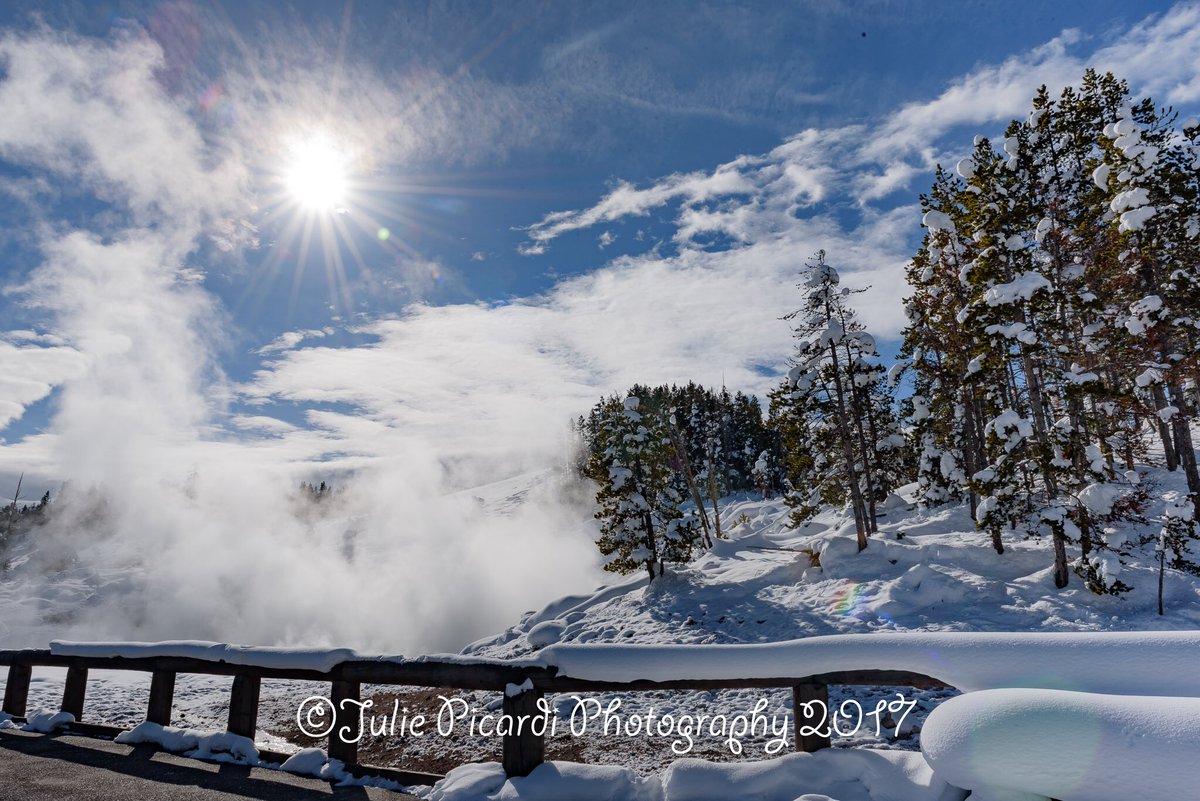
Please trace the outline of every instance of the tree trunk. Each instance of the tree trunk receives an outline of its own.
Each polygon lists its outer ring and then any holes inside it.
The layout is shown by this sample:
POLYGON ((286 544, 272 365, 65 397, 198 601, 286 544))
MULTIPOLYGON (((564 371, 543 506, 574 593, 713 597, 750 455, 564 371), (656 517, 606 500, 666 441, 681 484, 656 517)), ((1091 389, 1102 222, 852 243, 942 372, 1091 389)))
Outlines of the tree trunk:
MULTIPOLYGON (((1179 465, 1170 429, 1167 423, 1158 417, 1157 422, 1160 438, 1163 444, 1167 470, 1172 472, 1176 470, 1179 465)), ((1151 386, 1151 396, 1156 412, 1163 410, 1168 406, 1162 385, 1157 382, 1151 386)))
MULTIPOLYGON (((863 391, 864 405, 864 412, 866 419, 866 429, 867 440, 870 447, 866 452, 869 456, 878 459, 879 455, 878 449, 879 437, 874 418, 874 412, 869 393, 863 391)), ((877 489, 873 479, 871 483, 872 489, 869 505, 869 514, 871 533, 878 533, 877 510, 877 495, 884 495, 885 488, 880 484, 877 489)), ((892 488, 888 486, 885 490, 890 492, 892 488)))
POLYGON ((1158 606, 1157 610, 1159 617, 1164 614, 1163 597, 1165 566, 1165 545, 1159 553, 1160 565, 1158 580, 1158 606))
POLYGON ((1054 571, 1054 581, 1056 588, 1062 589, 1068 585, 1069 575, 1066 555, 1065 540, 1062 521, 1058 521, 1053 527, 1054 571))
MULTIPOLYGON (((871 453, 861 417, 866 414, 865 409, 859 408, 855 416, 854 427, 859 443, 860 452, 863 457, 862 463, 865 488, 866 492, 864 496, 864 511, 866 515, 866 522, 869 535, 877 533, 878 529, 876 516, 876 490, 873 471, 870 457, 871 453)), ((858 392, 852 389, 852 395, 858 392)))
POLYGON ((1080 542, 1081 556, 1086 560, 1091 551, 1091 524, 1085 509, 1081 508, 1077 525, 1080 531, 1080 542))
POLYGON ((1189 422, 1192 417, 1191 403, 1179 386, 1173 383, 1168 385, 1168 389, 1178 411, 1171 419, 1177 461, 1184 470, 1189 492, 1194 496, 1200 493, 1200 474, 1197 469, 1196 453, 1191 436, 1189 422))
POLYGON ((645 543, 650 553, 650 557, 646 563, 651 583, 656 576, 654 567, 657 560, 658 562, 658 552, 657 545, 654 534, 652 515, 648 512, 644 514, 643 521, 645 528, 645 543))
POLYGON ((841 369, 837 354, 836 344, 830 343, 830 350, 833 366, 835 395, 837 406, 837 418, 839 438, 846 466, 849 488, 855 515, 857 542, 859 551, 865 550, 868 544, 865 523, 865 509, 857 475, 856 462, 841 379, 841 369))
MULTIPOLYGON (((963 458, 963 469, 968 482, 967 494, 972 520, 975 520, 978 507, 978 496, 970 486, 974 474, 980 470, 980 461, 977 457, 975 438, 976 425, 975 421, 976 415, 973 399, 969 392, 963 391, 961 398, 964 412, 963 419, 963 429, 960 441, 963 458)), ((998 553, 1003 553, 1003 546, 999 543, 998 538, 993 536, 993 546, 998 548, 998 553)))
POLYGON ((1028 348, 1022 345, 1021 354, 1022 368, 1025 374, 1026 385, 1029 395, 1029 403, 1033 419, 1034 427, 1040 441, 1045 443, 1048 429, 1048 424, 1046 419, 1041 388, 1041 378, 1034 365, 1028 348))

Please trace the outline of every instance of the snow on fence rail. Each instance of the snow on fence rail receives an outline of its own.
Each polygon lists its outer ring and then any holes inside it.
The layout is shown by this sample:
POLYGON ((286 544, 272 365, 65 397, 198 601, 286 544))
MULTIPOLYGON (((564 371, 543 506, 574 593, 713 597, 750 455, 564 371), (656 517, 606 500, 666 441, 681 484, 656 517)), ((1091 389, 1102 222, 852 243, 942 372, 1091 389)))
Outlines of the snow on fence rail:
MULTIPOLYGON (((362 684, 420 686, 503 692, 503 714, 518 718, 539 714, 537 702, 547 693, 578 692, 792 687, 796 750, 811 751, 830 746, 829 738, 800 733, 822 723, 805 714, 814 699, 828 706, 828 685, 952 686, 964 690, 1023 687, 1131 694, 1200 696, 1200 672, 1177 670, 1200 652, 1200 632, 1062 633, 1022 633, 915 632, 833 636, 755 645, 552 645, 527 660, 502 660, 448 655, 413 657, 363 655, 347 650, 324 651, 245 647, 210 643, 52 643, 50 650, 0 650, 0 664, 9 666, 2 711, 23 718, 33 666, 67 667, 62 709, 81 721, 89 669, 135 670, 152 673, 146 720, 169 726, 177 673, 233 676, 227 730, 252 739, 256 729, 261 679, 329 681, 334 709, 334 730, 347 736, 329 738, 329 758, 342 760, 351 772, 384 775, 406 784, 429 775, 360 766, 357 761, 358 705, 362 684)), ((525 776, 544 760, 544 738, 527 726, 503 737, 503 767, 508 776, 525 776)), ((75 723, 76 730, 98 729, 75 723)))
POLYGON ((1200 631, 1076 632, 935 632, 916 631, 822 636, 780 642, 742 645, 556 644, 542 649, 534 662, 557 668, 557 676, 608 681, 708 681, 735 676, 744 681, 791 675, 799 665, 814 674, 826 674, 872 667, 925 675, 965 692, 998 688, 1040 688, 1129 695, 1133 694, 1200 697, 1200 671, 1180 670, 1180 664, 1191 664, 1200 652, 1200 631))

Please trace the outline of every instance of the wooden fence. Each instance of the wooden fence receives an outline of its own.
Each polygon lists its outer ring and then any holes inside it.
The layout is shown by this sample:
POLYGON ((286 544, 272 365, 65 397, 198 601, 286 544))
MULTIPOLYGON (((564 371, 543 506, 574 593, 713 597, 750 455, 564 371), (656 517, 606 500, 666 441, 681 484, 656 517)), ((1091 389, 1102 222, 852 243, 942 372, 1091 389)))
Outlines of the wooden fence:
MULTIPOLYGON (((158 656, 139 658, 54 655, 48 650, 0 650, 0 664, 9 666, 2 710, 15 718, 24 718, 33 667, 63 667, 68 671, 60 710, 71 713, 77 721, 69 729, 84 734, 113 734, 121 730, 84 722, 83 715, 89 670, 134 670, 152 674, 145 720, 170 726, 176 675, 183 673, 232 676, 227 731, 253 739, 256 732, 261 681, 265 679, 304 680, 330 683, 334 715, 328 747, 329 758, 341 760, 352 775, 377 775, 406 784, 429 784, 436 775, 359 764, 356 739, 360 722, 357 706, 341 704, 346 698, 358 702, 363 684, 493 691, 504 693, 502 714, 518 717, 538 715, 537 700, 550 693, 576 693, 773 688, 793 689, 795 746, 798 751, 813 751, 830 746, 829 737, 800 734, 802 727, 821 727, 823 721, 801 715, 807 701, 820 701, 828 708, 828 685, 903 686, 922 688, 947 687, 945 683, 925 675, 905 671, 861 670, 795 677, 616 682, 585 680, 559 675, 556 669, 492 661, 417 659, 400 661, 366 660, 341 662, 329 670, 261 667, 183 657, 158 656), (514 695, 503 692, 511 685, 524 686, 528 680, 533 687, 514 695), (345 738, 334 736, 345 729, 350 733, 345 738)), ((525 776, 544 761, 544 736, 525 726, 503 737, 503 767, 508 776, 525 776)), ((263 757, 281 759, 287 756, 268 752, 263 757)))

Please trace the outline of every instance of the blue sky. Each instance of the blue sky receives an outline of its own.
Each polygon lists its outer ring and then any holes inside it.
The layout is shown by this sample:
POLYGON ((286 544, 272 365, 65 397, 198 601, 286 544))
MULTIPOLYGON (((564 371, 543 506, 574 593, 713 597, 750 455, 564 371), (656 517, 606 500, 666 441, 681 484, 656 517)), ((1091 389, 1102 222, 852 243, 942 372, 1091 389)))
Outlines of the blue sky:
MULTIPOLYGON (((487 12, 477 3, 166 3, 6 4, 0 75, 8 125, 0 124, 1 257, 0 336, 0 482, 25 469, 40 488, 77 474, 96 481, 110 472, 108 457, 87 469, 99 428, 134 429, 133 442, 168 443, 189 471, 206 459, 261 461, 289 477, 359 470, 415 437, 443 464, 480 463, 450 480, 458 485, 547 463, 563 448, 565 422, 600 395, 637 382, 696 380, 763 392, 791 348, 780 316, 795 300, 788 290, 804 258, 823 247, 854 283, 874 286, 863 302, 865 319, 892 347, 901 326, 902 266, 921 235, 915 197, 928 186, 934 163, 965 152, 974 133, 994 134, 1023 111, 1039 82, 1060 86, 1092 64, 1127 75, 1135 89, 1188 110, 1200 102, 1195 57, 1200 13, 1194 5, 1159 3, 504 3, 487 12), (316 137, 347 157, 349 187, 334 209, 300 209, 284 184, 292 146, 316 137)), ((106 447, 127 451, 123 434, 106 447)))

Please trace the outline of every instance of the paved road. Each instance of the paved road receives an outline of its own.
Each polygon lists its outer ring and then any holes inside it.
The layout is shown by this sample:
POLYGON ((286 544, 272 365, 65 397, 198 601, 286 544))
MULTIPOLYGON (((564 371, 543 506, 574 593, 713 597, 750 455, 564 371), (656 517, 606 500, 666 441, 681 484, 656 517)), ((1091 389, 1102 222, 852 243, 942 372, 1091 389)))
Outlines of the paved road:
POLYGON ((114 801, 127 798, 139 801, 243 801, 247 799, 301 801, 327 801, 331 799, 357 799, 361 801, 400 801, 413 797, 375 788, 350 787, 337 788, 317 779, 299 777, 277 771, 224 764, 213 764, 161 752, 149 746, 130 746, 93 738, 69 735, 53 736, 6 730, 0 732, 0 797, 36 801, 114 801))

